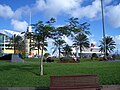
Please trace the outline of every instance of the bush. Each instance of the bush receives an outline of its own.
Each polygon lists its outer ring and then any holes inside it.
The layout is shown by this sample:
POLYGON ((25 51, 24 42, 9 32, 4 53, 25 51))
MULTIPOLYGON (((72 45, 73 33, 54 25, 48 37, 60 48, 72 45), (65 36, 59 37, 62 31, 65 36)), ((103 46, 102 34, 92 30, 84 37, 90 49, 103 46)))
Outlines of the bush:
POLYGON ((44 57, 43 62, 54 62, 54 59, 52 57, 48 57, 48 58, 45 59, 44 57))
POLYGON ((71 57, 62 57, 61 59, 60 57, 60 62, 66 63, 71 62, 72 63, 77 61, 73 60, 75 59, 71 57))
POLYGON ((93 53, 91 59, 95 59, 98 58, 97 54, 95 53, 93 53))
POLYGON ((45 53, 44 56, 46 59, 50 54, 49 53, 45 53))
POLYGON ((116 59, 116 55, 114 53, 112 56, 113 61, 114 60, 116 59))
POLYGON ((21 58, 24 59, 25 59, 26 55, 25 54, 21 54, 21 58))

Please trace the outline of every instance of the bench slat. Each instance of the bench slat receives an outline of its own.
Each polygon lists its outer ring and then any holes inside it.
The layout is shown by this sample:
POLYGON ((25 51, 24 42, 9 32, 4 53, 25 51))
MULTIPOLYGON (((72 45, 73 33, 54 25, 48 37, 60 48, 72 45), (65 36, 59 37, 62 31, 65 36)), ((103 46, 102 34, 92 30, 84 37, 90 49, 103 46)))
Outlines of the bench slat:
POLYGON ((61 90, 66 89, 75 89, 73 88, 78 89, 82 88, 80 89, 85 88, 94 88, 99 89, 100 88, 100 84, 99 86, 97 75, 79 75, 75 76, 50 76, 50 90, 54 90, 57 89, 55 90, 63 89, 61 90))

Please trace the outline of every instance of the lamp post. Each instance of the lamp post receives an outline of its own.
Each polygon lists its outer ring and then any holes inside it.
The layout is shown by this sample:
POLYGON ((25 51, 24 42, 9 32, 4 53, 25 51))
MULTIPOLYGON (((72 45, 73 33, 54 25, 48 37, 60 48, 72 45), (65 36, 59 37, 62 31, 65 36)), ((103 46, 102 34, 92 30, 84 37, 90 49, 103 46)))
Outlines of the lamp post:
POLYGON ((103 32, 104 44, 104 56, 106 60, 106 41, 105 30, 104 17, 104 12, 103 8, 104 10, 103 5, 103 0, 101 0, 101 5, 102 17, 102 24, 103 32))

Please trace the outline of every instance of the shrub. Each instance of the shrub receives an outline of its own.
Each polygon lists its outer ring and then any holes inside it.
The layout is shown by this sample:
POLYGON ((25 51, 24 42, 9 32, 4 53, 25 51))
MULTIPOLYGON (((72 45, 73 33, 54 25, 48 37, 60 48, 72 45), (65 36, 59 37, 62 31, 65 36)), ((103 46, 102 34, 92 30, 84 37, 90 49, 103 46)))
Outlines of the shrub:
POLYGON ((98 58, 97 54, 95 53, 93 53, 91 59, 95 59, 98 58))
POLYGON ((44 56, 46 59, 50 54, 49 53, 45 53, 44 56))
POLYGON ((71 62, 75 62, 74 58, 70 57, 62 57, 61 59, 60 57, 60 62, 66 63, 71 62))
POLYGON ((19 54, 19 57, 23 59, 25 59, 25 56, 27 55, 23 54, 19 54))
POLYGON ((54 62, 54 59, 50 57, 49 56, 46 60, 46 62, 54 62))
POLYGON ((116 59, 116 55, 114 53, 112 56, 113 61, 114 60, 116 59))

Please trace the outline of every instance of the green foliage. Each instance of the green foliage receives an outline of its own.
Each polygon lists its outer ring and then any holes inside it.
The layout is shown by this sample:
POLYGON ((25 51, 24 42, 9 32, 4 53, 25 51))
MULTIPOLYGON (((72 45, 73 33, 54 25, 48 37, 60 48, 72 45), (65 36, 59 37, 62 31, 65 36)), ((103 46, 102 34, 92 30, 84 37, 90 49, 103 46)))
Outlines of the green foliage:
POLYGON ((0 53, 0 57, 4 54, 0 53))
POLYGON ((81 53, 84 49, 85 48, 89 48, 89 41, 87 37, 87 35, 83 34, 78 34, 74 39, 73 43, 74 41, 73 46, 75 47, 79 47, 80 51, 80 56, 81 58, 81 53))
POLYGON ((7 45, 10 47, 14 47, 14 54, 24 52, 24 47, 25 49, 24 45, 25 46, 23 38, 21 36, 14 34, 14 36, 10 38, 10 44, 7 45))
POLYGON ((59 39, 55 39, 53 43, 53 44, 55 47, 53 53, 52 51, 53 55, 58 49, 59 57, 60 59, 61 50, 63 46, 66 42, 63 40, 59 39))
POLYGON ((49 53, 45 53, 44 56, 46 59, 50 54, 49 53))
POLYGON ((25 59, 26 56, 24 52, 22 55, 21 53, 21 58, 24 59, 25 59))
POLYGON ((92 58, 98 58, 97 54, 95 53, 93 53, 92 56, 92 58))
POLYGON ((72 47, 67 44, 63 47, 63 52, 62 52, 65 57, 70 57, 71 54, 72 56, 72 47))
POLYGON ((90 24, 89 24, 86 22, 85 22, 81 24, 80 23, 78 18, 71 17, 73 18, 69 18, 68 21, 69 22, 66 26, 68 29, 70 35, 69 36, 75 37, 76 35, 80 34, 84 34, 87 35, 85 34, 89 35, 92 34, 88 31, 89 29, 90 24))
POLYGON ((75 62, 73 58, 69 57, 62 57, 61 59, 60 57, 60 62, 64 63, 75 62))
POLYGON ((115 42, 112 37, 108 36, 105 38, 103 38, 100 42, 100 46, 99 44, 100 50, 101 52, 105 51, 105 47, 106 49, 106 54, 108 57, 109 53, 110 53, 114 50, 116 45, 115 42), (106 47, 103 46, 106 44, 106 47), (106 42, 106 43, 105 44, 105 42, 106 42))

